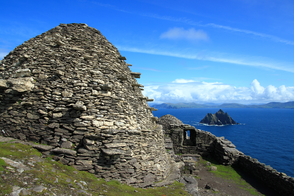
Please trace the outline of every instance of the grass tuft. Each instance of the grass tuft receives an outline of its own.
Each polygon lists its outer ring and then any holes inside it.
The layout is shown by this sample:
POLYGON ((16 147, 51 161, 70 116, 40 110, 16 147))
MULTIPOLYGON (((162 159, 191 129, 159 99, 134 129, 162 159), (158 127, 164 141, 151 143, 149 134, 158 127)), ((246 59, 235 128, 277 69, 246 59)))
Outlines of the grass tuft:
POLYGON ((0 188, 1 192, 0 195, 7 195, 11 194, 13 185, 15 186, 29 190, 30 195, 86 195, 91 194, 94 196, 104 195, 102 196, 130 196, 134 195, 147 196, 177 196, 181 195, 186 196, 190 195, 183 189, 185 188, 183 184, 176 182, 168 186, 152 188, 137 188, 123 184, 114 180, 106 182, 104 179, 99 179, 93 174, 83 171, 79 171, 74 168, 55 161, 51 157, 41 158, 41 153, 30 146, 18 143, 0 142, 0 157, 5 157, 15 161, 19 161, 31 168, 22 172, 21 174, 17 172, 17 169, 10 166, 10 170, 6 168, 7 166, 4 160, 0 159, 0 188), (37 185, 41 185, 48 188, 41 193, 32 192, 30 189, 37 185))

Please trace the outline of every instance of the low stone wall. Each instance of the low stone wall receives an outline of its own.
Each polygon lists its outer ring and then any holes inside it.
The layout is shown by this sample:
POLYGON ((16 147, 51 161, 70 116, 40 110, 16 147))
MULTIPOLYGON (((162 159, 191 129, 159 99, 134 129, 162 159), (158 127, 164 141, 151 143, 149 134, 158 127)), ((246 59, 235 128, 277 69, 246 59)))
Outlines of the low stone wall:
POLYGON ((280 195, 289 196, 293 196, 294 194, 294 178, 290 177, 283 173, 277 171, 271 167, 259 162, 258 160, 246 155, 240 155, 238 159, 234 166, 244 171, 253 176, 257 179, 261 181, 274 190, 280 195))
POLYGON ((171 138, 173 145, 174 152, 177 154, 199 154, 203 156, 211 155, 220 163, 226 165, 232 165, 238 158, 242 153, 236 149, 235 145, 234 145, 228 140, 223 137, 218 137, 208 132, 201 130, 197 129, 192 126, 183 124, 181 125, 177 124, 172 124, 169 129, 165 129, 166 136, 172 137, 171 138), (188 140, 185 135, 188 130, 190 133, 190 137, 188 140))
MULTIPOLYGON (((176 120, 170 122, 170 126, 167 126, 167 120, 172 119, 170 116, 169 119, 165 118, 165 134, 171 138, 173 144, 173 148, 176 154, 199 154, 203 156, 210 155, 214 157, 220 164, 227 165, 232 165, 236 168, 241 170, 245 172, 254 178, 260 181, 276 192, 279 195, 289 196, 294 195, 294 178, 290 177, 283 173, 277 171, 271 167, 259 162, 258 160, 244 154, 236 149, 235 145, 230 141, 222 137, 217 137, 211 133, 201 130, 197 129, 192 126, 178 123, 174 124, 172 123, 176 120), (190 133, 193 133, 193 137, 190 137, 189 140, 195 140, 193 141, 185 142, 187 139, 185 133, 186 131, 190 131, 190 133)), ((160 117, 158 122, 164 122, 160 117)))

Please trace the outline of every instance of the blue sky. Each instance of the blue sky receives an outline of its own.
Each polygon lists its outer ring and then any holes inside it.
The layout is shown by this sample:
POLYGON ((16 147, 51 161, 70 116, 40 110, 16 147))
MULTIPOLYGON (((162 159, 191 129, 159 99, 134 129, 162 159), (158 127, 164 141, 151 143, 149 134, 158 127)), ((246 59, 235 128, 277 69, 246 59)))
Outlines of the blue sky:
POLYGON ((25 41, 62 23, 85 23, 97 29, 114 45, 118 48, 121 54, 127 58, 126 62, 132 64, 131 71, 143 73, 138 81, 145 86, 144 94, 158 102, 171 102, 224 103, 228 102, 245 103, 264 103, 274 101, 284 102, 294 100, 294 4, 292 0, 226 0, 222 1, 210 0, 205 1, 185 0, 130 0, 126 1, 118 0, 53 0, 49 1, 25 0, 24 1, 12 0, 1 2, 0 23, 0 59, 25 41))

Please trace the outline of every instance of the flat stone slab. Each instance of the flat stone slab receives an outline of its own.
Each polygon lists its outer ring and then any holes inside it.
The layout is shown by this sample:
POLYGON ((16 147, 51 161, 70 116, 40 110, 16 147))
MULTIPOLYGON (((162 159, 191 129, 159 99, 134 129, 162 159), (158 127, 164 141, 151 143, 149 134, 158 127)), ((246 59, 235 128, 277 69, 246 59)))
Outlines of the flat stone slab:
POLYGON ((77 152, 73 150, 61 148, 56 148, 51 151, 54 152, 58 154, 63 154, 76 155, 77 152))
POLYGON ((114 149, 102 149, 103 152, 108 155, 120 155, 125 154, 125 151, 124 150, 114 149))
POLYGON ((38 150, 43 151, 49 151, 54 148, 52 147, 54 146, 43 145, 35 144, 37 145, 32 145, 32 147, 38 150))
POLYGON ((125 147, 126 145, 126 143, 108 143, 110 144, 106 144, 104 145, 108 148, 112 148, 125 147))

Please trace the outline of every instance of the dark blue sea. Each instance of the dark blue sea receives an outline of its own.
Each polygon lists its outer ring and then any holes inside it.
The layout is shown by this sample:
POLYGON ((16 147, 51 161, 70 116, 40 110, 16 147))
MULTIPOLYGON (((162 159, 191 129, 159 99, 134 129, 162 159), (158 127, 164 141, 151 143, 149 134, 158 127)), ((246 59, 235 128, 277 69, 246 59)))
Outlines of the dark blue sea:
POLYGON ((219 108, 221 109, 229 114, 236 122, 241 123, 238 125, 216 126, 207 126, 198 123, 204 118, 207 113, 215 113, 220 109, 214 108, 202 108, 200 109, 160 109, 157 111, 153 112, 154 116, 160 117, 167 114, 171 114, 181 120, 183 123, 191 125, 199 129, 207 131, 219 137, 223 136, 234 144, 236 148, 245 154, 257 159, 262 163, 269 165, 278 171, 283 172, 290 176, 294 177, 294 109, 270 109, 250 108, 219 108))

